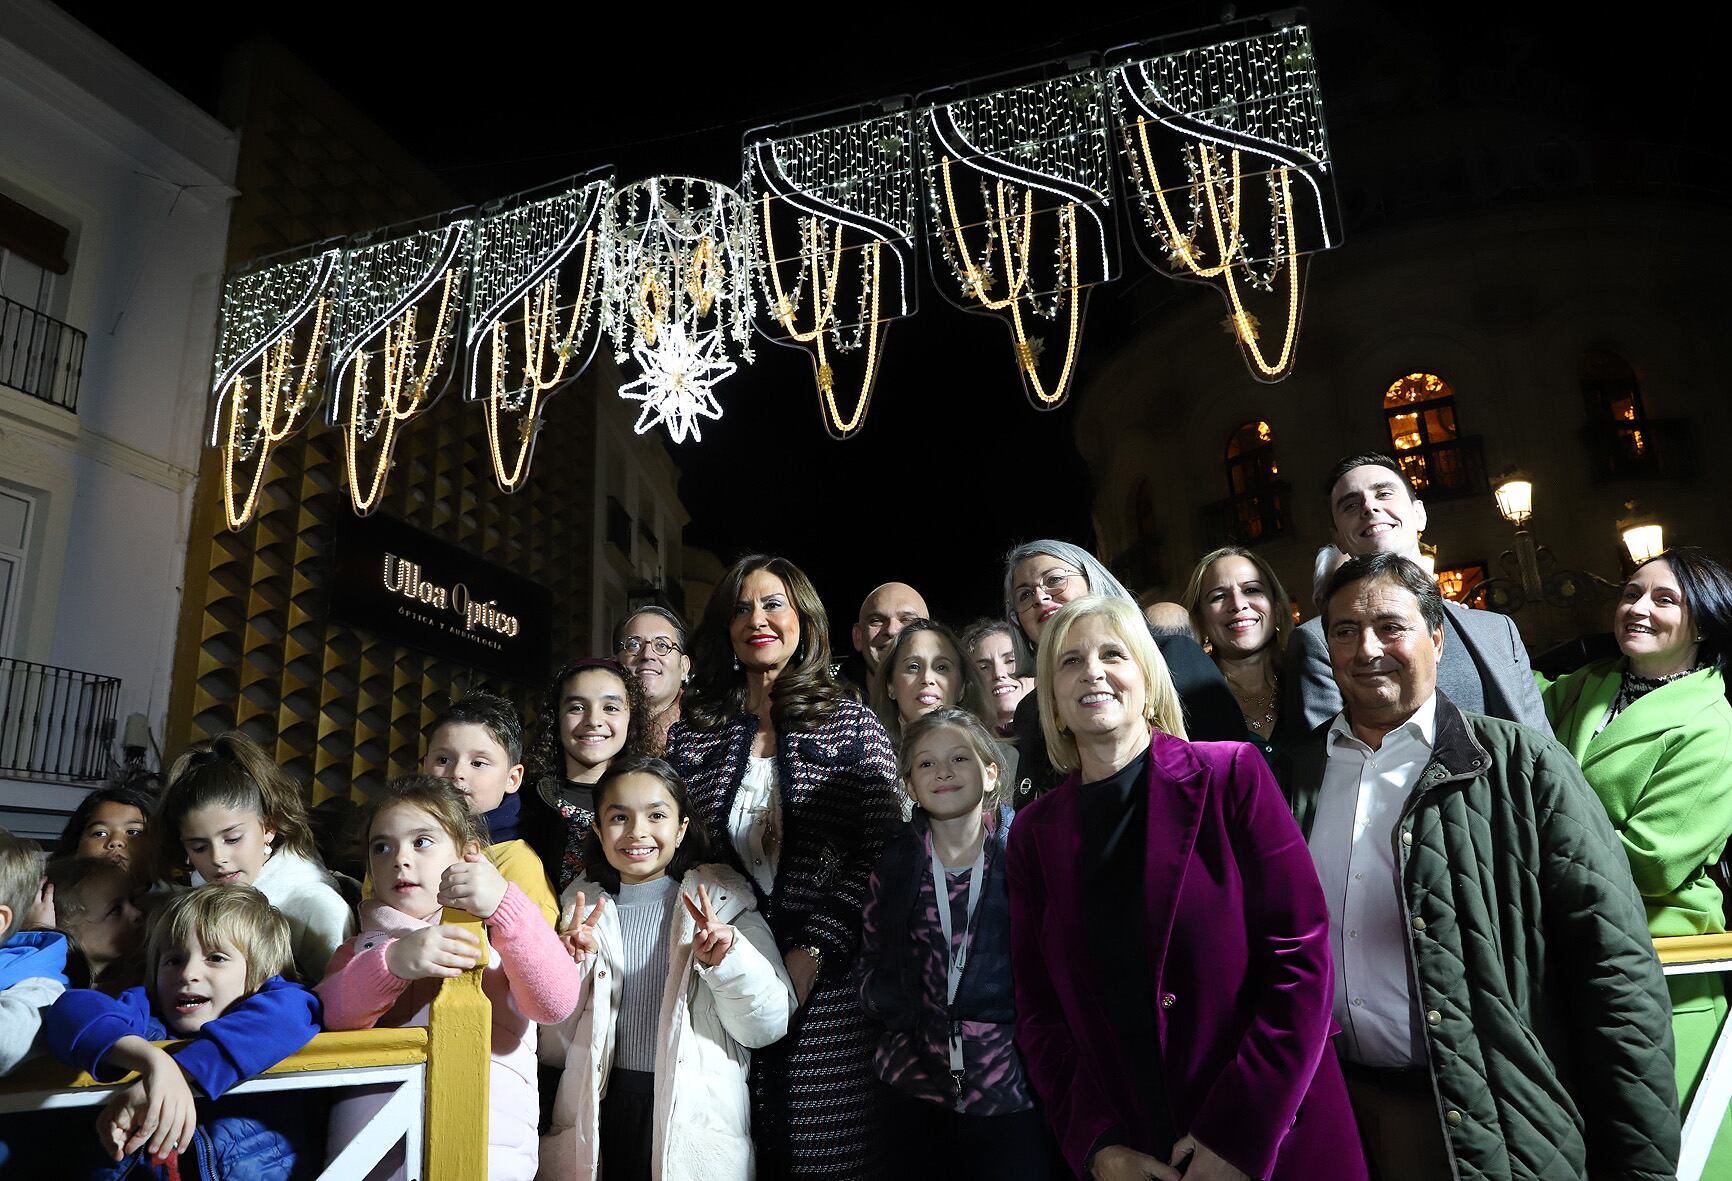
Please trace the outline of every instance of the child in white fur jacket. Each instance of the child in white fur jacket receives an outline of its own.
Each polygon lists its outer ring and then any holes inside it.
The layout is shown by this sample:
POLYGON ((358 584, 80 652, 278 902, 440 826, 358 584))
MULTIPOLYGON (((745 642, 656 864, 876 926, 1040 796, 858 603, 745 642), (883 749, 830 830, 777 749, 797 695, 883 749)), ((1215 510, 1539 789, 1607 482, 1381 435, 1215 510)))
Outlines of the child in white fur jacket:
POLYGON ((754 1174, 748 1078, 750 1051, 784 1037, 796 1002, 771 930, 757 911, 753 888, 741 875, 721 864, 699 864, 707 851, 700 821, 690 813, 682 780, 660 759, 632 758, 616 761, 595 788, 596 820, 584 858, 587 876, 570 883, 562 898, 562 930, 586 969, 579 1007, 559 1031, 569 1048, 548 1134, 542 1141, 539 1178, 586 1181, 605 1175, 609 1181, 748 1181, 754 1174))

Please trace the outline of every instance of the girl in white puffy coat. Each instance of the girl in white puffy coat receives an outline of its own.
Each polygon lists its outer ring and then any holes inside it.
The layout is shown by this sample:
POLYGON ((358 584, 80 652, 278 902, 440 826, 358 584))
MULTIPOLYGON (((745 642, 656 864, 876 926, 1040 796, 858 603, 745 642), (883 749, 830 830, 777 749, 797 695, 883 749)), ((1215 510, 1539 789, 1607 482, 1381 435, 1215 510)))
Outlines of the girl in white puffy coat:
POLYGON ((587 876, 569 884, 562 900, 562 930, 586 971, 579 1007, 558 1031, 568 1050, 548 1135, 543 1137, 539 1178, 555 1181, 747 1181, 754 1176, 748 1084, 749 1053, 784 1037, 796 1002, 771 930, 757 911, 753 888, 741 875, 721 864, 702 864, 708 846, 679 776, 659 758, 618 759, 595 787, 596 818, 584 856, 587 876))

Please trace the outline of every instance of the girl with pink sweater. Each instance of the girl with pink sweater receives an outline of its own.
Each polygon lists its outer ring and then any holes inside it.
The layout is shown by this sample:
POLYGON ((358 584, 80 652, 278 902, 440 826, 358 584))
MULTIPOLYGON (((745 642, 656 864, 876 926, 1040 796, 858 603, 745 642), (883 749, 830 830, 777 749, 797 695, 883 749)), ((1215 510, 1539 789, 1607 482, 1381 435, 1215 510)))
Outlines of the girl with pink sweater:
MULTIPOLYGON (((489 1178, 493 1181, 531 1181, 537 1169, 536 1025, 563 1022, 577 1005, 582 977, 579 968, 532 901, 500 874, 481 852, 487 841, 485 830, 450 781, 419 775, 396 779, 372 805, 363 828, 375 897, 361 907, 361 933, 340 947, 317 991, 323 1002, 326 1029, 340 1030, 427 1024, 429 1007, 443 978, 457 976, 479 962, 480 942, 466 929, 439 923, 443 906, 464 910, 484 920, 491 945, 482 988, 492 1003, 492 1061, 489 1090, 489 1178)), ((384 1102, 384 1095, 341 1100, 332 1116, 330 1155, 334 1158, 384 1102)), ((384 1167, 373 1176, 391 1175, 384 1167)))

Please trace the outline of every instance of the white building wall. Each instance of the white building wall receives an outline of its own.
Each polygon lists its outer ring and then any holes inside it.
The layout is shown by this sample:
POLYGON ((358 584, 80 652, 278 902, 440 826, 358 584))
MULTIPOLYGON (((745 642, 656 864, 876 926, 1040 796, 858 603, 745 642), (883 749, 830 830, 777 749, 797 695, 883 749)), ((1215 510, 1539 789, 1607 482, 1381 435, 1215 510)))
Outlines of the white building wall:
MULTIPOLYGON (((237 146, 235 134, 54 7, 36 0, 7 0, 0 16, 0 193, 69 228, 69 273, 59 279, 52 314, 87 334, 76 414, 0 383, 0 481, 35 498, 38 508, 11 650, 1 655, 122 678, 118 725, 132 712, 145 713, 159 739, 165 713, 188 518, 200 452, 237 146)), ((27 793, 15 785, 0 784, 0 809, 27 793)))

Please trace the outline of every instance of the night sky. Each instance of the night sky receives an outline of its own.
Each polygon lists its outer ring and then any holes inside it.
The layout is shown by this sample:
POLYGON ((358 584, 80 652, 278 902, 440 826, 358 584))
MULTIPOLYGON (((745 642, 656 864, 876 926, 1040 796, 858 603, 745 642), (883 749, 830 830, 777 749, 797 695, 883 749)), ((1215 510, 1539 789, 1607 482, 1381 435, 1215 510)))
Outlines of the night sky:
MULTIPOLYGON (((478 202, 611 163, 622 182, 660 173, 700 175, 738 184, 740 137, 748 128, 1214 24, 1222 7, 1191 3, 1050 5, 1063 24, 1024 17, 1020 6, 978 4, 802 7, 751 5, 567 7, 554 19, 545 5, 473 5, 459 25, 425 7, 318 2, 228 9, 202 33, 176 19, 171 41, 160 9, 73 1, 62 6, 200 105, 215 112, 224 53, 258 33, 272 36, 302 57, 467 198, 478 202), (802 23, 771 21, 792 10, 802 23)), ((1072 442, 1073 408, 1038 413, 1028 405, 1014 369, 1010 336, 1000 322, 955 310, 923 275, 918 315, 893 325, 864 431, 840 444, 824 433, 806 355, 760 340, 757 361, 716 388, 725 416, 703 424, 703 441, 671 448, 684 474, 681 497, 694 516, 685 538, 727 559, 751 548, 784 552, 816 578, 846 650, 846 626, 870 586, 895 577, 925 589, 934 613, 957 624, 997 609, 1003 551, 1015 541, 1049 534, 1092 545, 1092 485, 1072 442)), ((1700 71, 1677 69, 1673 30, 1555 23, 1537 15, 1453 5, 1440 17, 1411 11, 1432 6, 1325 3, 1311 8, 1318 64, 1338 168, 1350 172, 1353 128, 1407 102, 1403 78, 1370 75, 1367 51, 1397 35, 1414 48, 1401 68, 1463 108, 1524 106, 1611 133, 1703 138, 1725 147, 1708 108, 1689 100, 1700 71)), ((1126 243, 1122 278, 1091 295, 1077 385, 1161 305, 1217 296, 1155 276, 1126 243)), ((1312 287, 1330 281, 1327 255, 1312 272, 1312 287)), ((1198 347, 1233 348, 1225 335, 1198 347)))

